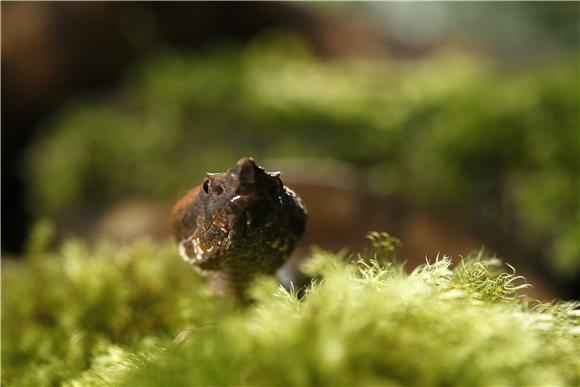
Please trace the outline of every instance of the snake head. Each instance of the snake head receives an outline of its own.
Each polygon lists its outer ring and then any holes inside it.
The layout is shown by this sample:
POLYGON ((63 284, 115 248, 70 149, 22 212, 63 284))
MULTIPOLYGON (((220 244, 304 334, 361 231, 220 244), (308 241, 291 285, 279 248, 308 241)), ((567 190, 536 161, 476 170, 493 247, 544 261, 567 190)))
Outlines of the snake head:
POLYGON ((283 185, 278 172, 267 172, 250 158, 244 157, 238 161, 234 167, 223 173, 208 173, 199 187, 182 199, 181 211, 173 209, 176 215, 174 233, 179 242, 182 257, 194 265, 205 270, 220 270, 229 265, 254 266, 257 272, 271 272, 279 267, 290 254, 296 243, 304 231, 306 219, 306 212, 300 200, 295 193, 283 185))

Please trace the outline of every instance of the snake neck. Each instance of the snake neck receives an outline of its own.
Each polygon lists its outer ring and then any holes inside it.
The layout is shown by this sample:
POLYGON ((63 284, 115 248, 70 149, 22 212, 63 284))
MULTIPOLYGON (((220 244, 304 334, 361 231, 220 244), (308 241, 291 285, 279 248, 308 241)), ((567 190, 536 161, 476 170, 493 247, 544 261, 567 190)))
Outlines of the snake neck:
POLYGON ((246 305, 250 304, 251 302, 248 292, 251 283, 255 277, 255 273, 242 272, 234 270, 227 270, 225 271, 218 271, 210 272, 206 274, 210 287, 215 294, 226 297, 232 297, 238 300, 241 304, 246 305))

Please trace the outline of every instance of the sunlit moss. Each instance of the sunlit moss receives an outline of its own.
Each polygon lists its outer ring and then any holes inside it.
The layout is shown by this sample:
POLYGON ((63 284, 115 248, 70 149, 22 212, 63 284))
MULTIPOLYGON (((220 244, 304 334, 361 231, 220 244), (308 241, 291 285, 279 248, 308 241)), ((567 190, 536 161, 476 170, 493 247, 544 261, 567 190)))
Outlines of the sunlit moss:
POLYGON ((80 241, 66 242, 57 255, 32 250, 26 262, 3 262, 2 283, 4 288, 2 303, 2 347, 3 381, 10 381, 17 385, 54 385, 75 375, 92 364, 96 356, 109 352, 112 344, 136 350, 169 340, 193 321, 203 321, 208 310, 223 307, 219 300, 210 302, 201 282, 191 269, 176 259, 174 246, 170 243, 159 245, 144 240, 125 248, 119 248, 103 241, 93 248, 80 241))
POLYGON ((369 251, 348 258, 317 250, 303 270, 317 277, 303 294, 282 289, 271 279, 260 280, 251 291, 256 303, 244 311, 226 300, 211 297, 202 279, 177 257, 174 246, 143 241, 121 248, 102 242, 91 248, 78 240, 66 243, 56 255, 33 249, 26 262, 7 262, 3 268, 3 291, 2 352, 3 385, 16 386, 191 385, 539 385, 572 386, 579 384, 578 354, 580 350, 580 314, 577 303, 542 303, 516 294, 526 283, 513 269, 478 252, 453 265, 449 257, 438 257, 407 275, 394 257, 396 240, 381 232, 370 235, 374 246, 369 251))

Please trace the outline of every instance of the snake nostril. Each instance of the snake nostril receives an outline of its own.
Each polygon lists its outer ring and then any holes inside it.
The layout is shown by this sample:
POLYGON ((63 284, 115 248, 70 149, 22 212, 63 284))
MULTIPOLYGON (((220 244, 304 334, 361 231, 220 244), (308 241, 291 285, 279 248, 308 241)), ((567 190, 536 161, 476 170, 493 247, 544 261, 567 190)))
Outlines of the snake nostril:
POLYGON ((218 195, 221 195, 224 191, 223 187, 221 185, 217 185, 214 187, 212 187, 213 192, 218 195))

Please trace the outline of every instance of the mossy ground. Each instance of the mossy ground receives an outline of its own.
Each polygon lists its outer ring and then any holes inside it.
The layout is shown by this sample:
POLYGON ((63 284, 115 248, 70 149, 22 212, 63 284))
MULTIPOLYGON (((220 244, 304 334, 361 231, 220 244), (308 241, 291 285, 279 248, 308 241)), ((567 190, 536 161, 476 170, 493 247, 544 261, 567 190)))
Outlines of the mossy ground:
POLYGON ((563 385, 572 386, 580 384, 580 312, 576 303, 543 303, 515 294, 524 283, 510 267, 480 253, 455 263, 448 257, 435 258, 409 274, 392 257, 394 245, 386 235, 374 234, 373 248, 346 261, 343 256, 316 250, 304 269, 317 278, 301 297, 278 286, 272 279, 261 279, 252 290, 257 303, 245 310, 226 300, 211 297, 202 279, 177 257, 173 244, 141 241, 122 248, 103 242, 91 247, 80 241, 67 241, 58 253, 47 253, 33 244, 25 262, 5 262, 3 269, 2 383, 7 386, 67 386, 252 385, 563 385))

